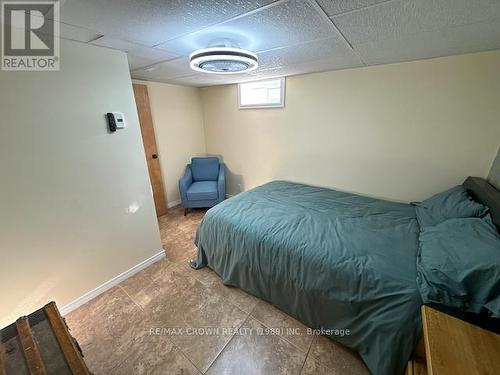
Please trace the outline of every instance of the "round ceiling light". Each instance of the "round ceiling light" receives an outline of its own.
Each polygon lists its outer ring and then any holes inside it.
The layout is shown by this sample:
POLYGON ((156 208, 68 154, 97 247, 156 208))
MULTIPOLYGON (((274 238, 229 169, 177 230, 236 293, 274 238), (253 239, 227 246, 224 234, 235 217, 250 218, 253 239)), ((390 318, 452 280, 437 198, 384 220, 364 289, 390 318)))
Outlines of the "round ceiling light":
POLYGON ((211 47, 209 48, 201 49, 194 52, 190 55, 190 65, 193 70, 207 73, 220 74, 231 74, 251 71, 257 69, 258 65, 258 56, 252 52, 243 49, 230 47, 211 47))

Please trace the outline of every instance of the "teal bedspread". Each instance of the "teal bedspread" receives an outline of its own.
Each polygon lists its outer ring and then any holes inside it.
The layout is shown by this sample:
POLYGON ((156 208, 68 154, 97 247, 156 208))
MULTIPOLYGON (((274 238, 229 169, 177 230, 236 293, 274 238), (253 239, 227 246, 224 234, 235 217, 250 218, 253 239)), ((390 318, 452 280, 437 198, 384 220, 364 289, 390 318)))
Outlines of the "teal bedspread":
POLYGON ((282 181, 275 181, 240 194, 208 210, 197 231, 195 242, 198 247, 198 259, 194 265, 197 269, 207 265, 221 276, 225 284, 236 286, 271 303, 312 328, 331 330, 331 338, 357 351, 373 374, 388 375, 401 374, 421 334, 420 307, 422 303, 416 284, 416 263, 419 229, 412 205, 385 201, 327 189, 282 181), (349 330, 349 335, 336 335, 336 330, 349 330))

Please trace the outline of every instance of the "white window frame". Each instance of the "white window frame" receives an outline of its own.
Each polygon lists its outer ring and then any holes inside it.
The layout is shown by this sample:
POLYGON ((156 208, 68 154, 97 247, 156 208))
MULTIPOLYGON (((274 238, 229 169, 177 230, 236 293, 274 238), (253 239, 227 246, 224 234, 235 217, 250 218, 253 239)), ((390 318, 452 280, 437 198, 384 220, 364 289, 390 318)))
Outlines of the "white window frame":
POLYGON ((255 109, 276 108, 283 108, 285 105, 285 97, 286 89, 285 91, 286 80, 284 76, 279 78, 275 78, 265 79, 253 81, 243 82, 238 84, 238 103, 239 109, 255 109), (281 100, 280 103, 274 104, 253 104, 241 105, 241 86, 247 83, 251 83, 272 81, 280 80, 281 82, 280 87, 281 91, 280 96, 281 100))

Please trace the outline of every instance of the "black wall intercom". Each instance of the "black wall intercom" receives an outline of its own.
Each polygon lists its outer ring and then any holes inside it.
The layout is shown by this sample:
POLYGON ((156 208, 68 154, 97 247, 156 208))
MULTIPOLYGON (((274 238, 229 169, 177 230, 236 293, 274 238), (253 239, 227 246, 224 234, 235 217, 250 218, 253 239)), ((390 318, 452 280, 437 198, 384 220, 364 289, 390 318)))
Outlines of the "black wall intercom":
POLYGON ((110 132, 114 132, 118 129, 123 129, 126 127, 124 114, 120 112, 110 112, 105 115, 108 124, 109 130, 110 132))
POLYGON ((113 114, 114 113, 107 113, 106 116, 110 132, 115 132, 117 128, 115 118, 113 114))

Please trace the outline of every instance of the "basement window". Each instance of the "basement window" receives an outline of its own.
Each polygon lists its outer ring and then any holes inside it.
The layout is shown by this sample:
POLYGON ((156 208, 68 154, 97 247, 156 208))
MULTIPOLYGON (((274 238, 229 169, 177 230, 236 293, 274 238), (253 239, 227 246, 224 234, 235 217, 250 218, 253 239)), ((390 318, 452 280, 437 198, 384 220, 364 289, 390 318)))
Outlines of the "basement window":
POLYGON ((284 107, 285 87, 285 78, 278 78, 276 79, 271 79, 252 82, 242 83, 238 84, 238 95, 239 107, 240 109, 263 108, 273 108, 284 107))

